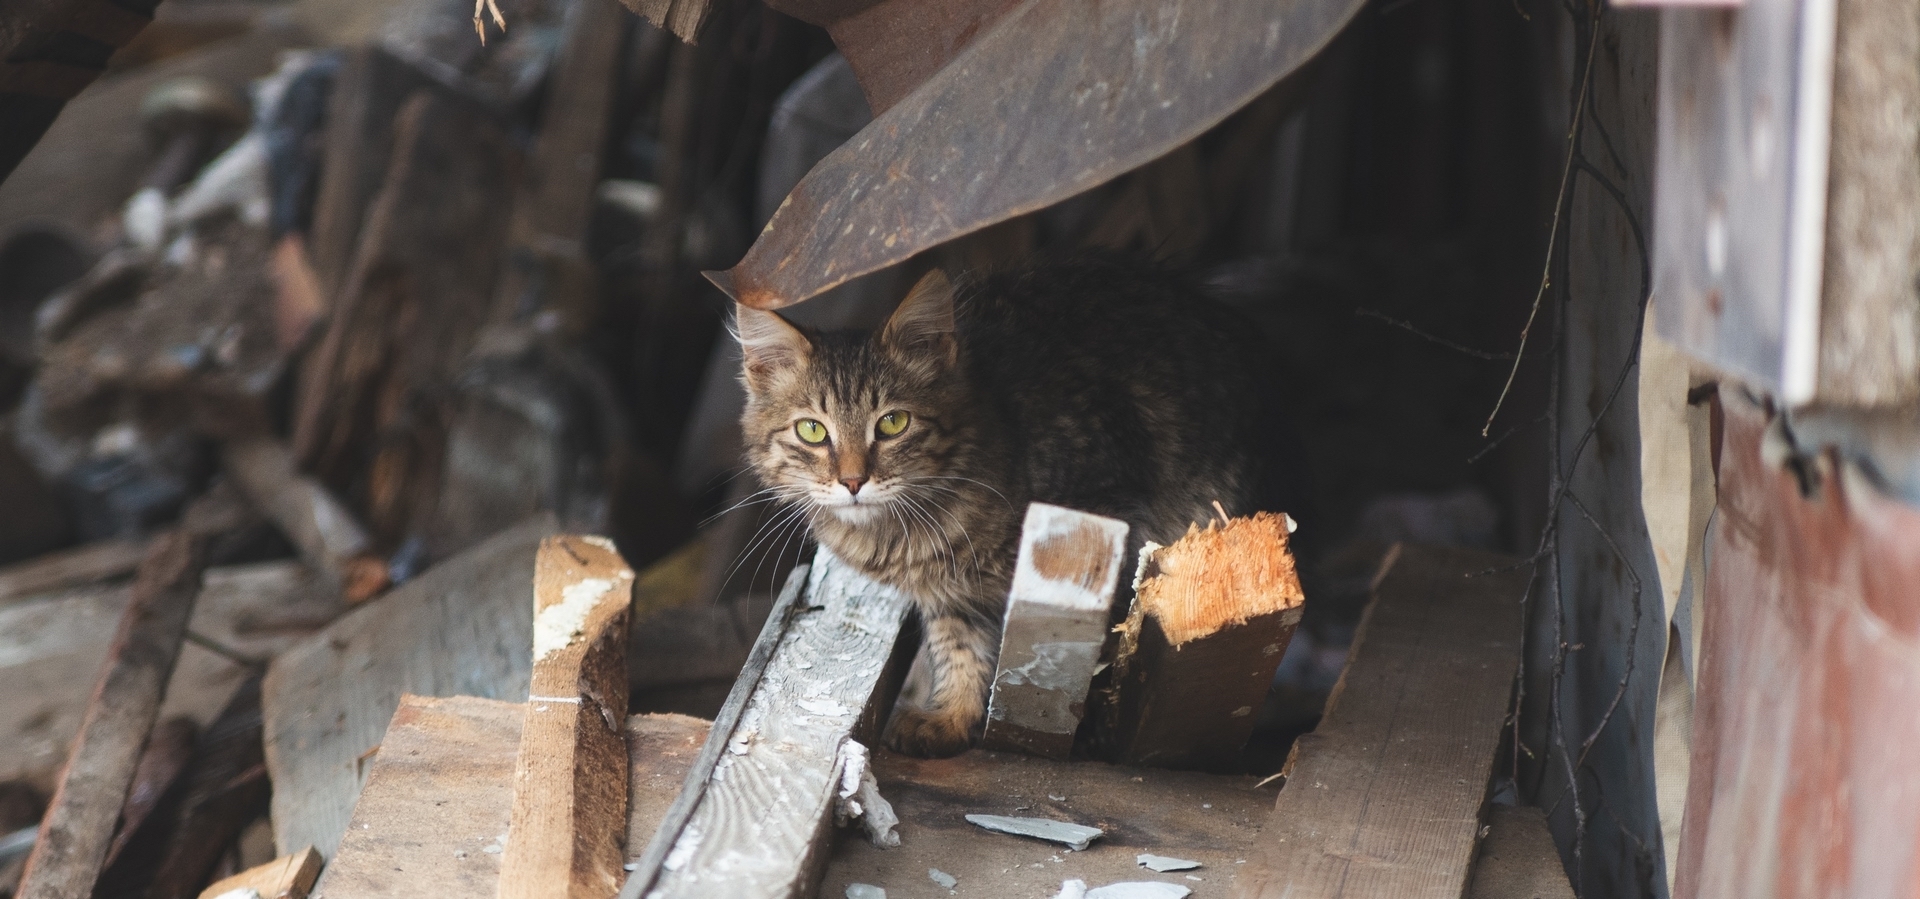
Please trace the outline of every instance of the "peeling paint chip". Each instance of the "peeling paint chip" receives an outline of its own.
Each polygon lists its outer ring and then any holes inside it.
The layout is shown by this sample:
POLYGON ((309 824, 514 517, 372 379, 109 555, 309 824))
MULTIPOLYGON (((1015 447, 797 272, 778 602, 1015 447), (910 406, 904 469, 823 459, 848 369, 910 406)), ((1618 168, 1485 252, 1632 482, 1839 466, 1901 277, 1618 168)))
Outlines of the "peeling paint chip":
POLYGON ((929 878, 940 887, 951 890, 956 887, 958 880, 953 876, 936 868, 929 868, 929 878))
POLYGON ((1147 882, 1121 882, 1089 890, 1085 894, 1085 899, 1183 899, 1191 894, 1191 889, 1181 885, 1161 882, 1145 881, 1147 882))
POLYGON ((1060 843, 1075 851, 1085 850, 1091 842, 1105 833, 1099 828, 1041 818, 970 814, 964 817, 969 822, 991 831, 1036 838, 1060 843))
POLYGON ((861 883, 852 883, 845 890, 845 899, 886 899, 888 893, 883 889, 873 885, 861 883))
POLYGON ((1136 864, 1161 873, 1177 871, 1192 870, 1201 867, 1200 863, 1196 861, 1143 853, 1136 856, 1136 864))

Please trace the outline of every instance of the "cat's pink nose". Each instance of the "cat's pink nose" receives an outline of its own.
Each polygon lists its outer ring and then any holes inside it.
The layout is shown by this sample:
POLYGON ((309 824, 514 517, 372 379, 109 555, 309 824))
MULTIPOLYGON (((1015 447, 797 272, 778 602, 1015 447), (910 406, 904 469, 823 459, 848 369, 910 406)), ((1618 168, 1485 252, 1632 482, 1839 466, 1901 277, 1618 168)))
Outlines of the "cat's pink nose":
POLYGON ((848 477, 840 479, 849 491, 850 495, 857 495, 861 488, 868 479, 863 477, 848 477))

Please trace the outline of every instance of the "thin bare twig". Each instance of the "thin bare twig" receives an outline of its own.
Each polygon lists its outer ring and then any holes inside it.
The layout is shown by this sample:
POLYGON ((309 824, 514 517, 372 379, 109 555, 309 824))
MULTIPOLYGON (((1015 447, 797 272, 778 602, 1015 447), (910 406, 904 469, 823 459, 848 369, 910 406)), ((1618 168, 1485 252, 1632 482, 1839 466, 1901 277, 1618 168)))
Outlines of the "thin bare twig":
POLYGON ((1402 329, 1428 341, 1476 358, 1498 361, 1514 359, 1514 353, 1494 353, 1472 348, 1424 331, 1408 321, 1393 318, 1375 310, 1364 308, 1355 309, 1355 315, 1373 318, 1402 329))
POLYGON ((1481 432, 1482 437, 1487 437, 1517 375, 1530 332, 1550 283, 1554 253, 1568 193, 1572 182, 1587 98, 1590 88, 1599 31, 1596 19, 1590 35, 1576 107, 1569 126, 1567 160, 1564 166, 1549 232, 1547 258, 1540 283, 1527 320, 1521 332, 1519 344, 1513 356, 1514 363, 1492 410, 1481 432))

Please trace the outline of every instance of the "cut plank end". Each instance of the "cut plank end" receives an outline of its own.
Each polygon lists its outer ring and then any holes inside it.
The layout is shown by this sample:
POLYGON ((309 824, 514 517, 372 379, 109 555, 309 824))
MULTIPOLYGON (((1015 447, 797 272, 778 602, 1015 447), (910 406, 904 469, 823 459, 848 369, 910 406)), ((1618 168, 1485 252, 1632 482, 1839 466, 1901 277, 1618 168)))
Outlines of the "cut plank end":
POLYGON ((1192 525, 1186 535, 1168 547, 1149 545, 1142 550, 1136 589, 1135 616, 1148 615, 1154 618, 1174 648, 1263 615, 1299 609, 1305 600, 1295 561, 1289 549, 1290 518, 1286 515, 1261 512, 1249 517, 1229 519, 1224 525, 1210 521, 1204 530, 1192 525))

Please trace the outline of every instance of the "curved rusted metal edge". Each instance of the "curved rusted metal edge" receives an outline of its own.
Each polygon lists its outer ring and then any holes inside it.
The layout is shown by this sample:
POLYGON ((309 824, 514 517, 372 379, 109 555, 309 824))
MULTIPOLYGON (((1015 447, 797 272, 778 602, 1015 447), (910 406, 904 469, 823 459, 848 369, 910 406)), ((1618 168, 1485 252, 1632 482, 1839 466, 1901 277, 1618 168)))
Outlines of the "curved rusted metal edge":
POLYGON ((775 309, 801 302, 862 275, 889 267, 931 247, 1063 200, 1143 165, 1205 132, 1312 60, 1351 20, 1366 0, 1310 0, 1229 8, 1206 5, 1215 19, 1180 29, 1182 8, 1203 5, 1176 0, 1032 0, 1008 15, 921 86, 816 165, 789 194, 738 266, 705 275, 728 296, 756 308, 775 309), (1144 77, 1163 76, 1183 67, 1200 71, 1195 94, 1180 101, 1197 109, 1173 120, 1135 146, 1112 141, 1063 154, 1059 175, 1017 196, 989 197, 976 214, 953 217, 948 203, 1007 162, 1006 155, 1028 152, 1024 135, 1007 129, 1010 108, 1034 117, 1050 113, 1097 136, 1101 126, 1122 137, 1127 129, 1114 121, 1151 115, 1144 104, 1155 97, 1126 81, 1138 71, 1144 77), (948 177, 939 194, 896 186, 912 179, 913 153, 951 153, 957 149, 977 156, 962 178, 948 177), (1132 27, 1132 51, 1089 60, 1090 50, 1061 63, 1076 52, 1068 41, 1114 50, 1129 42, 1126 34, 1093 41, 1065 24, 1095 20, 1132 27), (1236 54, 1273 54, 1273 65, 1223 92, 1206 82, 1236 54), (1109 85, 1108 74, 1140 104, 1087 114, 1087 92, 1109 85), (1154 57, 1142 58, 1140 22, 1155 19, 1175 26, 1154 57), (962 147, 943 141, 947 134, 970 127, 999 130, 999 135, 962 147), (1010 72, 1031 89, 1024 93, 990 90, 993 71, 1010 72), (1264 21, 1264 48, 1233 15, 1250 10, 1264 21), (1279 42, 1286 32, 1302 30, 1311 37, 1290 43, 1279 42), (857 252, 862 243, 884 245, 880 251, 857 252))

